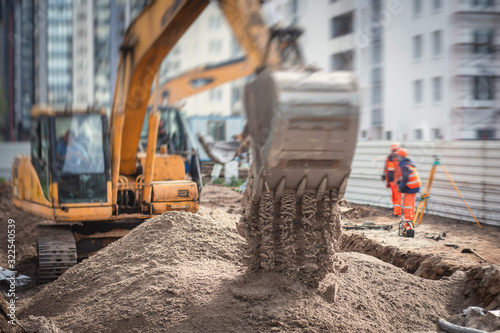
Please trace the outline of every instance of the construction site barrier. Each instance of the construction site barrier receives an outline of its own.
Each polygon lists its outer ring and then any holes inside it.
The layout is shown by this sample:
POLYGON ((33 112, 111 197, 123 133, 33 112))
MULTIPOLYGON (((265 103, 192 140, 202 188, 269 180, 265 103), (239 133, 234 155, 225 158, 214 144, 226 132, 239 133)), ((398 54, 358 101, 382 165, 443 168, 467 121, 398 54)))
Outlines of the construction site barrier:
MULTIPOLYGON (((409 158, 415 162, 423 184, 425 184, 436 155, 440 155, 441 161, 445 166, 480 223, 500 226, 500 141, 407 141, 402 143, 402 147, 406 148, 409 152, 409 158)), ((345 198, 351 202, 382 207, 392 207, 390 191, 381 180, 386 156, 390 151, 390 141, 360 141, 357 145, 353 163, 351 175, 348 182, 345 198)), ((443 171, 439 169, 436 173, 430 199, 428 201, 425 214, 437 215, 476 223, 443 171)), ((422 223, 426 223, 424 214, 422 223)), ((421 197, 418 193, 417 200, 421 197)))

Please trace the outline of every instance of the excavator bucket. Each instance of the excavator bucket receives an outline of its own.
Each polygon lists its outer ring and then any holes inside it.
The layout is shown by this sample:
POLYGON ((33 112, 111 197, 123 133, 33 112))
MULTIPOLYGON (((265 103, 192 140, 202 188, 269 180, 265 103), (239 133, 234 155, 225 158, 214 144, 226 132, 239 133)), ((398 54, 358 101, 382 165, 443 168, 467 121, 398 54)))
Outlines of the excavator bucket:
POLYGON ((294 72, 286 71, 273 73, 264 72, 257 76, 255 80, 246 86, 245 95, 245 107, 248 129, 250 133, 254 163, 253 174, 254 178, 259 185, 254 188, 254 194, 258 200, 258 194, 264 189, 274 190, 279 199, 284 189, 327 191, 335 191, 339 199, 343 196, 356 143, 358 119, 358 103, 356 86, 353 75, 349 72, 331 73, 299 71, 294 72))
POLYGON ((344 194, 356 143, 359 108, 356 83, 353 74, 349 72, 330 73, 303 71, 280 71, 274 72, 262 71, 245 89, 244 100, 248 131, 251 139, 252 155, 252 169, 248 187, 244 197, 244 214, 238 230, 248 241, 250 246, 246 256, 248 265, 254 268, 282 272, 289 276, 300 279, 313 287, 333 268, 335 250, 341 235, 340 218, 337 202, 344 194))

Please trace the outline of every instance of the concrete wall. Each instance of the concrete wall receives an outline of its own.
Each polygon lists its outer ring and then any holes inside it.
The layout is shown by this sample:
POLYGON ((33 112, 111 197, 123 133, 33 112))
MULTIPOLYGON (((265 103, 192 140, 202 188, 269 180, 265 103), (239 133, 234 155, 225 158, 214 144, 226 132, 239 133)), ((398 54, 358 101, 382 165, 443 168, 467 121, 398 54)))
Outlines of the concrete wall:
MULTIPOLYGON (((404 147, 408 149, 410 158, 415 161, 423 184, 427 182, 435 154, 441 155, 441 160, 480 223, 496 225, 500 226, 500 142, 490 141, 411 141, 404 143, 404 147)), ((390 196, 390 191, 381 180, 385 157, 389 152, 389 142, 379 141, 364 141, 358 143, 346 192, 346 199, 353 202, 384 207, 392 207, 390 196)), ((438 168, 428 204, 427 213, 469 221, 474 221, 464 204, 441 168, 438 168)))

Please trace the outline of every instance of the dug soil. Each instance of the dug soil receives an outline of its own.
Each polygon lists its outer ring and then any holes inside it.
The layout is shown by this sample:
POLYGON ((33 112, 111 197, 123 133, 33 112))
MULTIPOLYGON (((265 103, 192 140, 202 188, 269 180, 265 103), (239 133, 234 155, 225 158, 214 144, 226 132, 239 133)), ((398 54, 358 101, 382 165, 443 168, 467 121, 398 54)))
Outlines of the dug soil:
POLYGON ((20 315, 29 322, 44 317, 62 330, 78 332, 225 332, 302 331, 400 332, 436 330, 438 319, 459 312, 468 301, 462 294, 468 280, 465 272, 457 272, 450 277, 435 281, 417 277, 373 257, 357 253, 340 253, 344 273, 329 274, 317 290, 284 279, 279 273, 247 272, 240 262, 240 254, 245 243, 234 228, 238 217, 219 210, 201 208, 198 214, 173 212, 148 220, 121 239, 87 260, 69 270, 56 281, 37 294, 22 310, 20 315))
MULTIPOLYGON (((20 309, 17 314, 25 328, 30 332, 154 332, 162 331, 179 332, 315 332, 328 331, 353 332, 440 332, 436 322, 441 317, 457 324, 473 326, 476 321, 457 315, 470 304, 488 309, 500 308, 500 270, 496 264, 500 263, 499 228, 487 226, 481 230, 474 224, 428 216, 418 228, 414 239, 399 237, 396 229, 398 221, 389 217, 388 210, 345 203, 343 226, 368 222, 395 225, 392 230, 345 230, 342 242, 343 252, 339 253, 335 272, 326 276, 317 290, 288 280, 278 273, 248 272, 240 259, 246 243, 237 233, 235 225, 240 219, 241 194, 223 186, 205 186, 202 197, 202 207, 197 214, 168 213, 147 221, 120 240, 69 270, 53 283, 42 285, 32 284, 18 293, 20 309), (470 253, 461 253, 462 248, 474 248, 487 262, 470 253), (444 239, 425 238, 445 231, 444 239), (457 244, 459 248, 447 247, 448 243, 457 244)), ((36 281, 36 247, 35 224, 46 222, 12 208, 9 186, 1 185, 0 266, 6 266, 6 241, 7 219, 16 219, 18 265, 20 273, 29 275, 36 281)), ((475 327, 492 331, 499 321, 494 319, 491 325, 479 324, 475 327)))

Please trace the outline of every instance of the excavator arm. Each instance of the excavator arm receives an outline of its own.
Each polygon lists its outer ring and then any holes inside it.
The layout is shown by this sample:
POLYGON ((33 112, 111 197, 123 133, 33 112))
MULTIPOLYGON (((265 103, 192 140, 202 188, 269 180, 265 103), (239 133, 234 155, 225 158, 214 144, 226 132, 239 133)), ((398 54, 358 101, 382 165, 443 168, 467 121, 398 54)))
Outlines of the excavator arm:
MULTIPOLYGON (((114 178, 118 180, 118 175, 133 175, 136 171, 136 150, 130 147, 137 147, 139 143, 141 127, 144 120, 149 99, 151 86, 155 75, 162 61, 179 39, 192 24, 210 2, 206 0, 157 0, 150 2, 147 6, 128 29, 121 45, 121 55, 115 95, 113 101, 112 116, 114 124, 118 125, 113 137, 112 153, 114 167, 119 161, 119 168, 113 168, 114 178)), ((261 56, 266 48, 267 36, 267 28, 260 18, 258 1, 249 0, 219 0, 218 2, 224 14, 241 46, 246 52, 246 61, 248 68, 256 68, 262 60, 261 56)), ((277 58, 270 55, 268 64, 277 63, 277 58)))
POLYGON ((247 76, 255 72, 256 67, 249 62, 246 57, 244 57, 212 65, 208 65, 191 70, 178 76, 172 78, 166 82, 158 89, 158 93, 153 94, 150 96, 148 105, 152 106, 156 102, 159 106, 165 100, 168 105, 174 105, 178 102, 193 95, 210 90, 218 86, 247 76))

